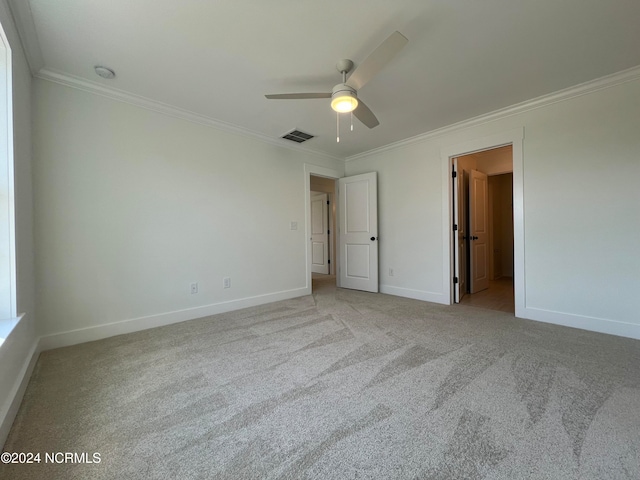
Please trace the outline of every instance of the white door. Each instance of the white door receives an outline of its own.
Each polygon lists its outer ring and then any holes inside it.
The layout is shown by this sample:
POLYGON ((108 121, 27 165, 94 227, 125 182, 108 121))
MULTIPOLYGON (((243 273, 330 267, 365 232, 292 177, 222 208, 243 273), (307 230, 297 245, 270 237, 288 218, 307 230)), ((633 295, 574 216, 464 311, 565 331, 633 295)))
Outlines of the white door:
POLYGON ((468 247, 469 243, 468 236, 468 213, 469 205, 468 201, 469 181, 469 176, 467 172, 463 171, 459 175, 459 180, 458 184, 459 192, 460 232, 459 238, 460 238, 459 254, 460 262, 460 299, 462 299, 468 290, 468 247))
POLYGON ((328 253, 329 249, 328 234, 328 195, 325 193, 311 192, 311 200, 310 202, 311 208, 311 270, 315 273, 328 274, 329 270, 328 253))
POLYGON ((454 243, 454 303, 459 303, 466 292, 466 250, 467 228, 466 213, 467 203, 464 171, 459 172, 457 166, 457 158, 453 158, 452 178, 453 190, 453 203, 454 229, 453 233, 454 243))
POLYGON ((472 170, 470 175, 469 186, 469 232, 470 254, 470 294, 489 288, 489 279, 488 262, 489 258, 488 251, 489 228, 488 221, 488 184, 487 175, 476 170, 472 170))
POLYGON ((378 236, 377 213, 377 172, 363 174, 339 179, 339 224, 340 274, 340 287, 373 292, 378 292, 378 236))

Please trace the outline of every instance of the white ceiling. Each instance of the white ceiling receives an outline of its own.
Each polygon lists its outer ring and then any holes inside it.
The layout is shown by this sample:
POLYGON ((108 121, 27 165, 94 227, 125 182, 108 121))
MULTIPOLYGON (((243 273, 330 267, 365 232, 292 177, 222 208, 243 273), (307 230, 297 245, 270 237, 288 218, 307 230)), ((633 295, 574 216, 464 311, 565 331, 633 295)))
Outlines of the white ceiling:
POLYGON ((321 1, 289 0, 10 0, 33 70, 60 73, 108 86, 237 126, 247 131, 275 138, 297 127, 318 137, 304 144, 307 148, 344 158, 603 76, 640 65, 640 0, 327 0, 321 1), (346 116, 340 143, 335 143, 336 119, 328 100, 266 100, 264 93, 329 91, 341 78, 334 65, 340 58, 351 58, 357 65, 395 29, 410 39, 405 49, 358 94, 377 116, 381 124, 371 131, 355 119, 355 131, 349 134, 346 116), (113 68, 118 76, 113 80, 102 80, 92 68, 99 64, 113 68))

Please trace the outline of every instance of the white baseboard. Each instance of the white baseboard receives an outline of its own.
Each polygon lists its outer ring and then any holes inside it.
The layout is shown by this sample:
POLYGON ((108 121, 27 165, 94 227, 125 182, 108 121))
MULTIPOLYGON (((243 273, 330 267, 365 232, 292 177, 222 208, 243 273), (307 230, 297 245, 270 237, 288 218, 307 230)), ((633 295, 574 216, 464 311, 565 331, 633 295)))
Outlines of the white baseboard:
POLYGON ((26 356, 23 364, 10 391, 5 404, 0 412, 0 451, 1 451, 17 414, 32 373, 37 361, 40 352, 38 339, 35 339, 26 356))
POLYGON ((379 289, 381 293, 403 297, 435 303, 445 304, 449 305, 449 301, 443 293, 424 291, 404 288, 386 285, 380 285, 379 289))
POLYGON ((308 289, 303 287, 296 289, 234 300, 187 309, 131 319, 47 335, 40 338, 40 350, 46 350, 73 345, 138 331, 167 325, 240 309, 308 295, 308 289))
MULTIPOLYGON (((601 333, 636 339, 640 340, 640 324, 636 324, 614 320, 560 312, 530 307, 526 307, 518 311, 516 316, 520 318, 601 333)), ((380 292, 387 294, 442 304, 450 305, 448 297, 442 293, 423 291, 385 285, 380 285, 380 292)))
POLYGON ((613 335, 631 338, 640 340, 640 324, 636 324, 614 320, 566 313, 530 307, 526 307, 521 311, 517 312, 517 316, 521 318, 586 330, 613 335))

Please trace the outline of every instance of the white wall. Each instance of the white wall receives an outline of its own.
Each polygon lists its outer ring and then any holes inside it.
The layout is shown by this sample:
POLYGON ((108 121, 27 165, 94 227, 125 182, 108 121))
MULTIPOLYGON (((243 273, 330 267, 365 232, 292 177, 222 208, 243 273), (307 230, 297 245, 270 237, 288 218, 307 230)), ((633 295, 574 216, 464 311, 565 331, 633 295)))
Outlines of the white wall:
POLYGON ((328 193, 335 193, 335 180, 333 179, 315 176, 312 175, 310 179, 310 187, 311 191, 314 191, 328 193))
POLYGON ((14 136, 14 181, 16 240, 17 311, 25 316, 0 347, 0 447, 4 442, 22 397, 32 367, 37 340, 36 336, 34 254, 32 201, 31 158, 31 75, 10 13, 5 0, 0 0, 0 19, 12 49, 14 136))
POLYGON ((490 262, 491 280, 504 276, 513 277, 514 226, 513 221, 513 190, 512 186, 513 178, 512 173, 488 176, 488 186, 490 242, 489 254, 490 262))
POLYGON ((473 126, 458 128, 352 159, 346 165, 347 176, 377 170, 379 181, 380 266, 381 289, 386 292, 449 303, 450 297, 442 280, 448 260, 443 253, 443 190, 449 187, 443 181, 441 149, 458 144, 524 127, 523 151, 525 316, 534 319, 640 338, 640 299, 638 295, 640 263, 636 241, 640 236, 640 189, 637 185, 640 177, 640 80, 636 79, 473 126), (394 267, 395 277, 388 277, 388 267, 394 267))
POLYGON ((512 150, 512 145, 502 147, 470 155, 472 157, 476 159, 476 169, 489 175, 495 175, 508 173, 513 171, 512 150))
POLYGON ((305 162, 344 172, 343 162, 274 145, 248 137, 229 133, 42 80, 34 80, 34 182, 36 209, 38 308, 40 312, 44 348, 68 344, 305 294, 308 289, 305 232, 305 162), (190 283, 199 283, 199 294, 191 295, 190 283), (231 277, 231 289, 223 289, 223 277, 231 277), (291 221, 298 222, 298 230, 290 230, 291 221))

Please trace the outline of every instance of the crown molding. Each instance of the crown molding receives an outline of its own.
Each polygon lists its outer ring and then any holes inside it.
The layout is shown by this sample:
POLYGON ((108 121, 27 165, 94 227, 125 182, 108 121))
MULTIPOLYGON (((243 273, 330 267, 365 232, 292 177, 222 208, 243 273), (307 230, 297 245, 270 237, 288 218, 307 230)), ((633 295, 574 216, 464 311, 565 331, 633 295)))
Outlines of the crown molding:
POLYGON ((275 138, 229 123, 167 104, 111 87, 74 76, 43 68, 33 75, 37 78, 80 90, 145 109, 153 111, 169 116, 213 128, 230 133, 252 138, 262 142, 292 150, 343 162, 344 158, 333 156, 324 152, 301 146, 280 138, 275 138))
POLYGON ((485 114, 402 140, 380 147, 350 156, 345 158, 345 162, 347 162, 387 151, 392 150, 471 127, 498 120, 557 103, 629 82, 640 79, 640 65, 628 69, 568 88, 485 114))
POLYGON ((344 158, 334 156, 327 153, 298 145, 279 138, 275 138, 232 124, 117 89, 84 79, 44 68, 40 69, 34 76, 41 79, 109 98, 125 103, 224 131, 249 137, 277 146, 300 152, 316 155, 329 159, 347 162, 424 141, 429 139, 530 111, 618 85, 640 79, 640 65, 622 71, 501 109, 418 135, 344 158))
POLYGON ((35 76, 44 66, 44 60, 31 10, 29 0, 7 0, 8 5, 26 57, 31 73, 35 76))

